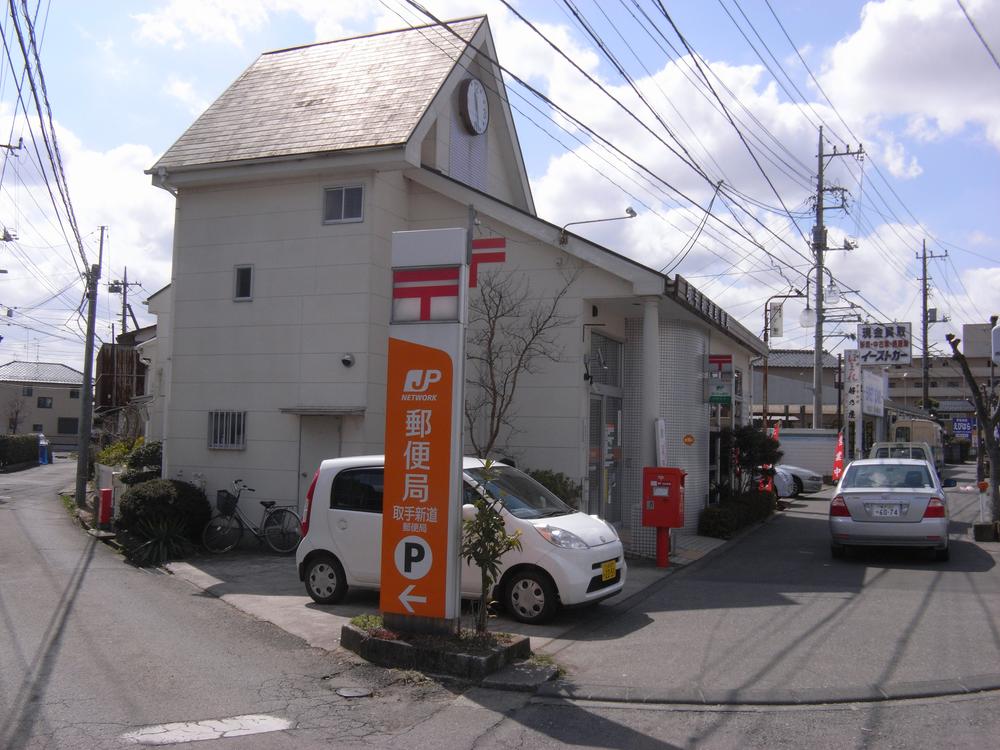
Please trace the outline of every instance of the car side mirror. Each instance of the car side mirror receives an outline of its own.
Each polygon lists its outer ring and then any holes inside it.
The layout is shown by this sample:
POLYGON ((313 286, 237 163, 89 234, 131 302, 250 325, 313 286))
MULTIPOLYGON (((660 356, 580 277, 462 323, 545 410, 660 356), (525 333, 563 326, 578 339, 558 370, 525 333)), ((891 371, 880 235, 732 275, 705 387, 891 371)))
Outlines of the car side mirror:
POLYGON ((474 520, 477 516, 478 512, 476 506, 472 504, 464 504, 462 507, 462 517, 463 521, 470 521, 474 520))
POLYGON ((957 480, 953 478, 950 478, 943 480, 942 485, 945 488, 957 487, 957 480))

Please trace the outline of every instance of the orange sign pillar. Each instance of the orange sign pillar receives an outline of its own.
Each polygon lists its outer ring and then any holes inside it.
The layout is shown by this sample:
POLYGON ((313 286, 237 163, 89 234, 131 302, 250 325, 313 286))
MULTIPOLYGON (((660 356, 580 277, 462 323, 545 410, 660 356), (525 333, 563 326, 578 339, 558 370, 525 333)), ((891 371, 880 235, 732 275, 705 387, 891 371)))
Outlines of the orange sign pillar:
POLYGON ((468 288, 467 235, 464 229, 394 232, 392 243, 392 311, 388 348, 380 607, 386 626, 400 631, 455 632, 460 616, 459 555, 461 529, 462 425, 464 390, 464 344, 468 288))

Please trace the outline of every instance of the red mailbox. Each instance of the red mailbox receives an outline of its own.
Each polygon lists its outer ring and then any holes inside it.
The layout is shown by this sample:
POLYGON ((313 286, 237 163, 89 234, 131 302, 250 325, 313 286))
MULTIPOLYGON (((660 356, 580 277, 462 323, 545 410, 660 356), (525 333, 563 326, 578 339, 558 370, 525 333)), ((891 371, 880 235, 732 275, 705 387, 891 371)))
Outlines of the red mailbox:
POLYGON ((678 468, 647 467, 643 468, 643 505, 642 526, 667 527, 683 527, 684 487, 686 472, 678 468))
POLYGON ((642 526, 657 527, 657 565, 666 568, 669 564, 669 529, 682 527, 684 523, 684 485, 686 473, 680 468, 643 467, 642 526))

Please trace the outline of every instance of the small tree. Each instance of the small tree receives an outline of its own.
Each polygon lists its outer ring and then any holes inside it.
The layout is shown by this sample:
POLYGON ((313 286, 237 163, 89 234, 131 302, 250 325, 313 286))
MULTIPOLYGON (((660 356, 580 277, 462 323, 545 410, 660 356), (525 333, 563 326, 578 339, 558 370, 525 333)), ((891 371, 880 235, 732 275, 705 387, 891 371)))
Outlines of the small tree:
POLYGON ((520 531, 512 535, 507 533, 502 515, 497 507, 500 501, 490 495, 485 486, 494 475, 493 462, 487 459, 484 466, 483 478, 472 504, 477 508, 474 517, 463 520, 463 533, 461 549, 461 556, 468 564, 478 566, 480 570, 482 587, 476 621, 476 634, 483 634, 487 632, 489 597, 500 575, 501 557, 510 550, 521 550, 520 531))
MULTIPOLYGON (((953 352, 952 358, 958 363, 971 393, 982 432, 990 465, 989 479, 993 517, 994 521, 1000 520, 1000 489, 997 484, 1000 479, 1000 442, 997 438, 997 430, 1000 425, 1000 401, 991 393, 988 398, 979 389, 966 358, 958 347, 962 340, 948 333, 946 339, 953 352)), ((996 325, 997 317, 993 316, 991 320, 992 325, 996 325)))
POLYGON ((480 274, 478 282, 479 294, 470 296, 466 356, 466 378, 467 388, 464 412, 467 427, 466 434, 476 454, 485 458, 499 445, 502 437, 508 438, 515 429, 512 408, 516 390, 523 375, 537 372, 542 361, 558 362, 562 354, 552 333, 570 323, 571 317, 559 313, 559 304, 576 278, 578 271, 564 277, 564 284, 555 294, 532 304, 530 285, 525 274, 495 273, 480 274))
POLYGON ((8 427, 11 434, 16 434, 19 427, 24 418, 25 403, 23 399, 19 396, 11 399, 8 403, 7 408, 8 427))
MULTIPOLYGON (((753 476, 765 466, 772 467, 779 463, 783 454, 779 449, 779 441, 767 435, 766 431, 749 425, 744 425, 733 430, 733 440, 737 451, 736 459, 738 475, 738 485, 741 492, 745 493, 756 488, 752 486, 753 476)), ((773 474, 773 468, 768 470, 773 474)))

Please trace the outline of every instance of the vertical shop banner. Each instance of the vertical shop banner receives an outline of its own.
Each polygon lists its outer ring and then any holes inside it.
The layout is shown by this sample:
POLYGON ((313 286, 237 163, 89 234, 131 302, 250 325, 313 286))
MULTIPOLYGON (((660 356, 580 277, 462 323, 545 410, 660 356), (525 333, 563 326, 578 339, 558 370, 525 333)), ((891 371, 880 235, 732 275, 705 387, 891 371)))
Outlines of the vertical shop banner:
POLYGON ((461 423, 464 383, 464 338, 468 279, 466 233, 462 228, 393 233, 392 247, 393 299, 388 349, 380 608, 384 614, 452 621, 459 616, 459 559, 462 451, 461 423))
POLYGON ((862 449, 862 435, 860 427, 863 423, 862 408, 862 397, 863 393, 862 380, 862 371, 860 353, 858 349, 848 349, 843 352, 845 365, 846 409, 846 423, 849 427, 852 421, 855 425, 855 439, 851 454, 855 458, 861 457, 862 449))

